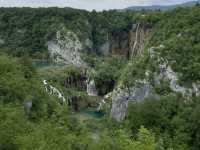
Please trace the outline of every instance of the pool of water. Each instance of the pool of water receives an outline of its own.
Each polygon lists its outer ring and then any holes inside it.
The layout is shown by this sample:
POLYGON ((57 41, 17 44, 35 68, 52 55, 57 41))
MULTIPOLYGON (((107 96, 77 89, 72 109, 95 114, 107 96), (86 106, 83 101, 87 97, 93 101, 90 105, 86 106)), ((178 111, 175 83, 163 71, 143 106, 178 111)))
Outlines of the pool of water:
POLYGON ((102 112, 96 110, 96 108, 87 108, 80 111, 80 113, 82 113, 84 115, 88 115, 88 116, 93 118, 98 119, 102 118, 105 114, 102 112))
POLYGON ((105 114, 102 112, 97 111, 96 108, 87 108, 83 109, 81 111, 77 112, 74 114, 72 115, 74 116, 79 120, 82 122, 83 121, 90 119, 101 119, 105 114))

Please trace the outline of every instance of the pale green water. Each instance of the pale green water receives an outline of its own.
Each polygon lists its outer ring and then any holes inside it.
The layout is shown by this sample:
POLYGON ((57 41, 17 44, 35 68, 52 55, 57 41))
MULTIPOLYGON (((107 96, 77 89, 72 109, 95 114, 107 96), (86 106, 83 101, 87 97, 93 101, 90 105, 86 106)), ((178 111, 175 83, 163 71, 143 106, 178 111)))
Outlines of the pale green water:
POLYGON ((80 111, 80 113, 84 114, 82 115, 87 115, 93 118, 98 119, 102 118, 105 114, 102 112, 96 110, 96 108, 87 108, 80 111))
POLYGON ((103 118, 105 114, 102 112, 97 111, 96 108, 86 108, 84 109, 79 112, 74 113, 73 116, 77 117, 80 121, 84 121, 90 119, 99 119, 103 118))

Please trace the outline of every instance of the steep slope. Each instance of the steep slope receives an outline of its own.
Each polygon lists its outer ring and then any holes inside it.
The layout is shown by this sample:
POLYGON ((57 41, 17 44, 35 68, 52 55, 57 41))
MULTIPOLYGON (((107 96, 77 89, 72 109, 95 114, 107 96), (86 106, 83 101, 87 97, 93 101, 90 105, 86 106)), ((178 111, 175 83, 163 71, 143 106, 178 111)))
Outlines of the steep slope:
POLYGON ((153 97, 157 98, 164 93, 160 91, 166 91, 166 93, 180 93, 184 98, 191 99, 192 96, 199 96, 199 92, 200 86, 199 82, 200 78, 199 69, 200 71, 199 55, 200 49, 199 45, 200 39, 198 38, 200 33, 199 26, 200 10, 199 6, 185 9, 177 9, 170 12, 166 12, 161 20, 158 24, 154 26, 153 32, 149 41, 146 45, 145 51, 142 56, 133 59, 127 66, 122 74, 118 87, 114 90, 112 98, 112 106, 111 115, 119 121, 123 120, 125 116, 129 101, 139 101, 143 100, 148 97, 153 97))
POLYGON ((199 150, 200 144, 200 82, 200 37, 200 19, 200 6, 189 8, 181 8, 165 12, 156 11, 135 13, 110 11, 98 13, 94 11, 90 13, 80 10, 51 8, 47 9, 31 9, 27 8, 19 9, 1 9, 0 39, 1 51, 5 51, 11 55, 24 56, 16 58, 0 53, 0 149, 7 150, 47 149, 64 150, 62 149, 76 150, 80 149, 87 150, 109 149, 124 150, 153 150, 157 149, 194 150, 199 150), (33 58, 47 59, 65 65, 49 65, 45 67, 35 68, 27 55, 33 58), (102 114, 101 118, 89 117, 82 117, 83 110, 93 115, 102 114), (87 67, 84 66, 87 61, 87 67), (69 106, 64 104, 68 102, 69 106), (18 30, 22 28, 26 30, 18 30))
POLYGON ((58 31, 61 35, 67 32, 61 32, 66 30, 74 34, 73 39, 76 35, 76 37, 79 41, 82 46, 78 49, 82 49, 86 52, 100 53, 104 53, 110 49, 107 43, 110 36, 113 31, 130 31, 129 27, 134 21, 134 13, 123 13, 115 11, 101 12, 88 12, 83 10, 79 10, 67 8, 0 8, 0 19, 1 23, 0 28, 0 48, 16 56, 20 56, 26 53, 32 57, 41 58, 48 58, 48 46, 47 42, 57 39, 58 31))

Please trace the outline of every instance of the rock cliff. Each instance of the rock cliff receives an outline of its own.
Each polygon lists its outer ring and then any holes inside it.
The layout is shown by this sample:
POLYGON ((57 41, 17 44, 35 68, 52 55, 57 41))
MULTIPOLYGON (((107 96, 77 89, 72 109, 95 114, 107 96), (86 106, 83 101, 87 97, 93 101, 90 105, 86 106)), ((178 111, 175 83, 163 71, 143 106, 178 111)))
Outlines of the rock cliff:
POLYGON ((62 30, 57 31, 55 39, 52 40, 47 42, 48 49, 51 57, 54 62, 59 63, 68 64, 72 64, 79 67, 83 67, 86 66, 86 65, 81 58, 80 53, 83 50, 82 45, 82 44, 75 33, 64 28, 60 29, 62 30))
POLYGON ((152 81, 148 80, 151 78, 148 78, 149 74, 147 69, 145 73, 146 79, 143 80, 139 79, 135 81, 135 86, 129 87, 120 87, 116 89, 112 92, 112 103, 111 116, 118 121, 122 121, 125 117, 126 115, 126 111, 128 107, 128 103, 132 101, 140 101, 151 96, 155 97, 159 96, 155 91, 155 87, 156 85, 160 85, 162 81, 165 81, 169 83, 169 88, 175 93, 179 93, 183 95, 185 97, 190 97, 193 95, 199 96, 200 94, 200 83, 198 82, 194 83, 193 82, 191 87, 185 86, 179 84, 179 75, 175 72, 172 69, 169 62, 164 58, 160 56, 158 52, 155 50, 160 49, 161 49, 165 46, 161 45, 158 47, 153 47, 149 48, 149 55, 148 57, 154 61, 155 61, 156 67, 158 71, 152 73, 154 74, 153 79, 152 81))
POLYGON ((142 86, 138 87, 133 87, 130 89, 127 88, 121 89, 120 88, 114 91, 113 90, 112 99, 112 103, 111 116, 118 121, 122 121, 124 118, 126 114, 126 111, 128 107, 128 103, 131 101, 139 101, 143 100, 151 95, 152 95, 153 91, 153 87, 148 83, 144 83, 142 86))
POLYGON ((109 52, 112 54, 116 54, 125 55, 128 57, 134 56, 142 54, 143 48, 144 50, 144 45, 147 40, 150 30, 150 28, 146 25, 143 23, 136 23, 134 24, 133 24, 131 29, 128 31, 118 31, 112 32, 110 36, 109 37, 109 52))

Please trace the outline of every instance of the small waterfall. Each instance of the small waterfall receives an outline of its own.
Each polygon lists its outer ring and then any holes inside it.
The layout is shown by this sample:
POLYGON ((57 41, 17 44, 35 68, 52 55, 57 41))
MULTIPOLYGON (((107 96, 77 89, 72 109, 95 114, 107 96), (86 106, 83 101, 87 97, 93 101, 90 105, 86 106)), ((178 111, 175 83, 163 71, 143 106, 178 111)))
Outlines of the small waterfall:
POLYGON ((96 88, 95 81, 93 80, 87 79, 86 83, 87 81, 87 94, 90 96, 98 96, 98 93, 96 88))
POLYGON ((99 104, 99 105, 97 109, 97 111, 100 111, 102 108, 103 104, 106 104, 104 97, 99 104))
POLYGON ((98 111, 100 111, 101 110, 103 105, 106 104, 106 100, 107 100, 112 97, 112 92, 107 94, 106 94, 100 102, 98 107, 97 110, 98 111))
POLYGON ((65 98, 59 90, 51 85, 50 86, 46 80, 43 80, 43 84, 47 93, 51 94, 49 95, 54 95, 58 97, 62 102, 64 105, 66 103, 66 99, 65 98))
MULTIPOLYGON (((94 79, 92 79, 92 80, 88 78, 86 82, 87 82, 87 94, 90 96, 98 96, 98 91, 97 91, 94 79)), ((102 108, 103 104, 105 104, 106 103, 104 98, 106 97, 104 97, 99 103, 97 109, 97 111, 100 111, 102 108)))

